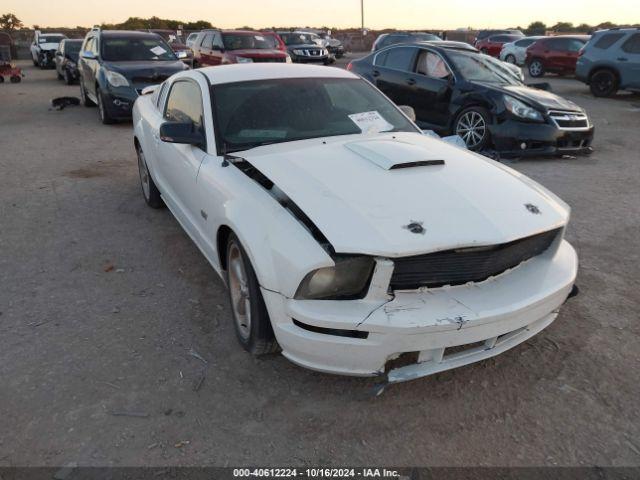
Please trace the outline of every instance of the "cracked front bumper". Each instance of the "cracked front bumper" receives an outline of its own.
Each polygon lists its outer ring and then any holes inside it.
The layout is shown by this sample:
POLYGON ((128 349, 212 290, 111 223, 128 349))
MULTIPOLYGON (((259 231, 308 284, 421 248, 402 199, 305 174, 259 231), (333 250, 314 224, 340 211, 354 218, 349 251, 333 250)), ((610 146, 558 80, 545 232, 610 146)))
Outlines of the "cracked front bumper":
POLYGON ((396 292, 393 298, 385 300, 366 298, 362 300, 336 301, 292 300, 271 291, 262 290, 276 335, 285 357, 297 364, 314 370, 345 375, 370 376, 386 374, 390 383, 413 379, 476 362, 501 353, 523 342, 553 322, 559 309, 571 292, 577 273, 577 256, 572 246, 563 240, 543 254, 530 260, 511 270, 482 282, 452 287, 396 292), (415 356, 413 363, 389 370, 390 362, 408 354, 415 356), (352 332, 366 333, 366 338, 356 338, 352 332), (344 337, 329 332, 350 332, 344 337))

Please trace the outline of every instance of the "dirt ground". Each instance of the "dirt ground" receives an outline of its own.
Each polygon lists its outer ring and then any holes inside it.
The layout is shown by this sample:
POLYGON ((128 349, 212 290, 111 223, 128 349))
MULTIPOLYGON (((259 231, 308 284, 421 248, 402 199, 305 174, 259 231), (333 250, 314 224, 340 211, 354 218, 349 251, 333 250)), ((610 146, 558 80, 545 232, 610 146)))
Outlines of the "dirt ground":
POLYGON ((0 466, 77 464, 97 466, 236 465, 501 465, 640 465, 640 147, 640 95, 620 94, 616 99, 594 99, 586 86, 574 80, 549 77, 553 90, 585 107, 596 125, 595 151, 591 157, 517 161, 510 165, 545 185, 574 207, 567 235, 580 255, 579 296, 566 304, 556 322, 532 340, 494 359, 387 389, 381 397, 370 396, 373 380, 323 375, 297 367, 279 355, 256 361, 241 349, 235 340, 226 292, 203 257, 167 210, 155 211, 145 206, 140 190, 130 124, 100 125, 95 108, 75 107, 51 112, 48 100, 59 95, 79 95, 79 88, 62 85, 52 70, 42 71, 22 62, 27 76, 21 84, 0 84, 0 466))

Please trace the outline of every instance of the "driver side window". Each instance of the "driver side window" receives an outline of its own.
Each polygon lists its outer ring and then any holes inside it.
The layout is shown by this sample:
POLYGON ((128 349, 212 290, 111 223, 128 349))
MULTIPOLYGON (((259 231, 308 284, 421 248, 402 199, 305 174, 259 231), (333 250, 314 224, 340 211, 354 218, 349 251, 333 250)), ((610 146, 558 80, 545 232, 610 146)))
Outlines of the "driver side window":
POLYGON ((204 133, 202 96, 199 86, 191 81, 178 80, 172 86, 167 99, 164 116, 164 120, 183 123, 192 123, 195 131, 200 131, 204 133))
POLYGON ((446 79, 452 75, 448 67, 442 58, 438 55, 429 51, 421 51, 417 61, 416 72, 431 78, 442 79, 446 79))

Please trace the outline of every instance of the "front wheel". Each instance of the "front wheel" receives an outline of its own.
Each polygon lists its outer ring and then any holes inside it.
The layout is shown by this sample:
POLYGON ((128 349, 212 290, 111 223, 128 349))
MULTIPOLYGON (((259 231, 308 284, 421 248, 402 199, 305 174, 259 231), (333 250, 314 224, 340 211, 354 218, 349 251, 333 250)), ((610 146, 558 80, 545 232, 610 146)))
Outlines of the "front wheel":
POLYGON ((88 96, 85 88, 81 78, 80 83, 80 89, 81 103, 86 107, 90 107, 95 106, 95 104, 88 96))
POLYGON ((103 95, 99 88, 96 88, 96 95, 98 107, 98 111, 99 117, 101 122, 106 125, 115 123, 115 120, 111 116, 107 109, 103 95))
POLYGON ((530 76, 535 78, 540 77, 544 75, 544 65, 543 65, 541 60, 537 59, 533 59, 529 64, 528 68, 530 76))
POLYGON ((609 70, 601 70, 596 72, 591 76, 590 83, 590 89, 593 95, 597 97, 609 97, 615 95, 618 89, 618 80, 615 74, 609 70))
POLYGON ((262 296, 255 272, 245 251, 236 235, 231 232, 227 244, 226 258, 227 272, 227 282, 236 335, 243 348, 252 354, 258 356, 276 352, 278 348, 264 300, 262 296))
POLYGON ((513 54, 509 54, 505 57, 505 61, 508 63, 512 64, 516 64, 516 59, 514 55, 513 54))
POLYGON ((72 85, 73 81, 73 79, 68 70, 66 69, 65 68, 63 76, 65 84, 68 85, 72 85))
POLYGON ((462 138, 469 150, 476 151, 481 150, 489 144, 489 134, 490 113, 484 107, 471 107, 462 111, 456 119, 454 126, 455 133, 462 138))
POLYGON ((146 203, 152 208, 157 209, 164 207, 164 203, 161 197, 160 193, 153 180, 148 169, 144 153, 140 145, 136 145, 136 150, 138 161, 139 174, 142 192, 146 203))

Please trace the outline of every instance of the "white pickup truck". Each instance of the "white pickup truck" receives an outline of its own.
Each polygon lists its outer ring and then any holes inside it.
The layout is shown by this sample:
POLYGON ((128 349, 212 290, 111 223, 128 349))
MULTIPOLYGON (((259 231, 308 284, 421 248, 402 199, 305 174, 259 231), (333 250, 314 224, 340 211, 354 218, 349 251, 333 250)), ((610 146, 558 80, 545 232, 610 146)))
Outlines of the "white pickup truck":
POLYGON ((38 30, 36 30, 30 49, 34 65, 44 69, 45 68, 54 68, 55 53, 58 48, 60 42, 67 37, 63 34, 59 33, 43 33, 38 30))

